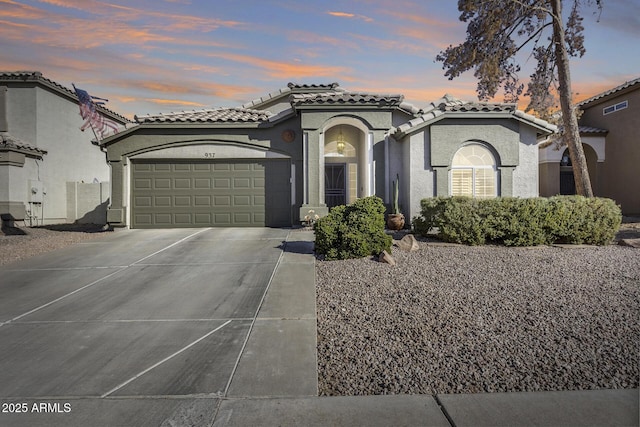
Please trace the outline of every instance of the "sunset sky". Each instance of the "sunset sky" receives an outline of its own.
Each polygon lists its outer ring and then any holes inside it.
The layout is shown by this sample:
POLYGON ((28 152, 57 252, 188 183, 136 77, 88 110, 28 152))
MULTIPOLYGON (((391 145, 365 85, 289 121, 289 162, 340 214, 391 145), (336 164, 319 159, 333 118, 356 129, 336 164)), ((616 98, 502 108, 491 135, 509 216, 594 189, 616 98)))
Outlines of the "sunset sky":
MULTIPOLYGON (((457 44, 464 40, 466 25, 458 20, 457 2, 450 0, 358 0, 336 1, 274 0, 138 0, 134 1, 60 0, 0 0, 0 71, 40 71, 48 78, 68 87, 73 83, 93 95, 109 99, 107 107, 126 116, 224 106, 236 106, 286 86, 288 82, 315 84, 337 82, 348 90, 404 94, 408 102, 421 106, 448 93, 466 100, 475 100, 476 81, 471 73, 452 81, 446 79, 440 63, 434 61, 436 54, 451 44, 457 44)), ((640 2, 636 0, 605 1, 601 16, 594 6, 583 9, 587 55, 572 62, 573 89, 580 100, 640 76, 640 2)), ((531 72, 520 73, 525 80, 531 72)))

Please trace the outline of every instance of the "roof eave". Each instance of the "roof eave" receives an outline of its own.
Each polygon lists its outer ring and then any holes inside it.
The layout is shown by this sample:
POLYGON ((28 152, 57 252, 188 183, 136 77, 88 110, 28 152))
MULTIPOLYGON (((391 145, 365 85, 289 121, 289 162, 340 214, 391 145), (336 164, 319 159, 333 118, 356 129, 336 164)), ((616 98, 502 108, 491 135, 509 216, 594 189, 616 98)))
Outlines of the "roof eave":
POLYGON ((0 152, 9 152, 9 151, 22 154, 29 157, 34 158, 41 160, 45 157, 43 156, 49 153, 45 150, 35 149, 22 148, 13 146, 0 145, 0 152))
POLYGON ((608 101, 612 98, 624 95, 640 88, 640 78, 639 78, 626 82, 621 85, 607 91, 601 93, 576 104, 580 109, 584 109, 592 107, 608 101))
POLYGON ((446 119, 453 119, 457 118, 470 119, 486 118, 495 119, 513 119, 530 126, 536 129, 538 137, 551 135, 557 131, 556 127, 546 122, 539 119, 533 119, 515 114, 515 112, 454 112, 450 111, 444 112, 440 110, 435 110, 407 123, 414 122, 415 124, 411 126, 400 125, 396 128, 395 137, 401 139, 441 120, 446 119), (421 119, 421 122, 415 122, 421 119))
POLYGON ((191 122, 186 121, 182 122, 147 123, 139 123, 129 128, 123 130, 100 141, 100 146, 106 146, 111 144, 136 132, 148 129, 236 129, 255 129, 263 127, 270 127, 274 124, 266 122, 191 122))
MULTIPOLYGON (((0 82, 9 83, 22 83, 27 84, 29 83, 41 86, 78 105, 79 101, 78 98, 74 91, 45 77, 39 72, 34 72, 30 74, 25 73, 23 78, 0 78, 0 82)), ((98 111, 109 118, 116 121, 120 124, 130 123, 132 121, 123 116, 98 104, 95 104, 98 111)))

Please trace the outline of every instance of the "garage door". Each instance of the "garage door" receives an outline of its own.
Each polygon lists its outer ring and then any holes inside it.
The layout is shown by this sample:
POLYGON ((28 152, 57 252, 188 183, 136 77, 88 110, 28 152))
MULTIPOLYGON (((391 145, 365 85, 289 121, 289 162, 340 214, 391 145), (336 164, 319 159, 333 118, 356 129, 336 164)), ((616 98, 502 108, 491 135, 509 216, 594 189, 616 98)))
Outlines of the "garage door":
POLYGON ((290 162, 286 160, 275 160, 230 161, 144 161, 132 161, 132 228, 140 228, 247 226, 291 226, 290 179, 290 162))

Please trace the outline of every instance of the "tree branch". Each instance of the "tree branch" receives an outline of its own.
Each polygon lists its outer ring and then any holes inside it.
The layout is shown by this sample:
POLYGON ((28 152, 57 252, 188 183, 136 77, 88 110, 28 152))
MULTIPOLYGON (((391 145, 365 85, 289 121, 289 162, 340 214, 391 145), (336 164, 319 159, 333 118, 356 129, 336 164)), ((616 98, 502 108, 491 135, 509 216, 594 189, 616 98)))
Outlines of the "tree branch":
POLYGON ((539 35, 545 28, 552 25, 552 24, 553 23, 549 22, 547 23, 541 27, 534 33, 523 43, 518 47, 516 48, 516 52, 517 52, 525 46, 533 39, 539 35))

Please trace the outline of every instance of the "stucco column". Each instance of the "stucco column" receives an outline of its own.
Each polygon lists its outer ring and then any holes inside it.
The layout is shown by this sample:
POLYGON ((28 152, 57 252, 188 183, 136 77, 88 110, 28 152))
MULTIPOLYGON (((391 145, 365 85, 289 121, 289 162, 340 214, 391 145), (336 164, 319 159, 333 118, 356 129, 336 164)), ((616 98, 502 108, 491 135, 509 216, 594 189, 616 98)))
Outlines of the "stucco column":
POLYGON ((436 182, 435 189, 436 187, 436 192, 435 196, 450 196, 449 187, 449 166, 438 166, 433 168, 436 176, 435 177, 436 182))
POLYGON ((513 197, 513 173, 516 166, 502 166, 499 170, 500 175, 500 179, 498 196, 505 197, 513 197))
POLYGON ((301 206, 298 218, 302 221, 311 209, 318 215, 323 216, 328 213, 328 209, 324 201, 324 163, 322 142, 322 138, 319 130, 309 130, 304 132, 305 150, 306 148, 305 157, 306 197, 306 203, 301 206))
POLYGON ((107 212, 107 221, 110 225, 118 227, 126 226, 125 217, 126 219, 126 209, 123 202, 124 174, 124 166, 122 161, 108 161, 112 171, 111 176, 111 202, 107 212))

